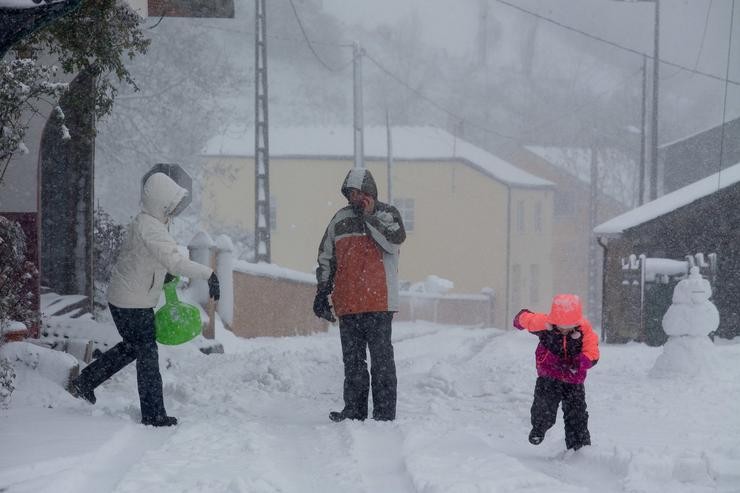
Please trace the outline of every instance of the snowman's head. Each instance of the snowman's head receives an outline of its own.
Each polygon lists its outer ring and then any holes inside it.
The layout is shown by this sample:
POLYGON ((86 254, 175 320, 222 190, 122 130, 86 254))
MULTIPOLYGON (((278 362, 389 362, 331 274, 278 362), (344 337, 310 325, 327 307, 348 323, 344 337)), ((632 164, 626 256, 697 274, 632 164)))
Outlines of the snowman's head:
POLYGON ((710 283, 700 275, 698 267, 692 267, 690 275, 688 280, 691 288, 691 301, 695 304, 703 303, 709 300, 712 294, 712 291, 710 283))
POLYGON ((700 304, 708 301, 712 294, 712 290, 709 282, 702 277, 697 266, 691 268, 689 276, 678 283, 674 289, 672 301, 675 304, 700 304))

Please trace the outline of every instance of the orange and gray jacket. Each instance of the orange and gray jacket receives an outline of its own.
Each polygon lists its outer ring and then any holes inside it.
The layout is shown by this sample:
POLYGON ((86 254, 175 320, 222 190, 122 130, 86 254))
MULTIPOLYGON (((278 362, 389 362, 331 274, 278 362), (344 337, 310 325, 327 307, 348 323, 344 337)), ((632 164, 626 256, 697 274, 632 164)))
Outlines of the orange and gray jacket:
POLYGON ((377 201, 377 188, 371 173, 365 169, 352 169, 345 179, 341 189, 345 197, 349 197, 349 188, 356 188, 372 196, 376 200, 374 213, 366 216, 350 205, 339 210, 330 221, 319 247, 316 273, 319 291, 332 294, 332 303, 337 316, 361 313, 398 311, 398 266, 399 246, 407 238, 399 211, 393 206, 377 201))

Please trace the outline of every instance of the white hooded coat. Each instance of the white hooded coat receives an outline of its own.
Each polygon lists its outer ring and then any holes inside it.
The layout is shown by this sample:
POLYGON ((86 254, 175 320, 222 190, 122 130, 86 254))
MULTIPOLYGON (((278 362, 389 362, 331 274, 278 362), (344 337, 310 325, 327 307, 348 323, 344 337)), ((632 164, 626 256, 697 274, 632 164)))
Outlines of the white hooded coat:
POLYGON ((154 173, 145 182, 142 199, 142 210, 131 223, 128 228, 127 235, 112 273, 112 279, 107 293, 108 303, 120 308, 152 308, 156 306, 160 297, 166 273, 197 279, 208 279, 213 272, 211 268, 191 261, 180 253, 177 244, 168 232, 166 225, 172 212, 188 192, 163 173, 154 173))

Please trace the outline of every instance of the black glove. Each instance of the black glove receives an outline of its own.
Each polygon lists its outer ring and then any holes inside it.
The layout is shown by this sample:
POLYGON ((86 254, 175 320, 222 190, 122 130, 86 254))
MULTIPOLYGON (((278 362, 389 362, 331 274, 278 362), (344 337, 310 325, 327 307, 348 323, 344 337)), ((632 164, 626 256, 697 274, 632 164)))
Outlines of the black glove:
POLYGON ((313 305, 313 310, 316 316, 324 319, 330 322, 336 322, 336 319, 332 312, 330 303, 329 302, 329 292, 320 287, 317 291, 313 305))
POLYGON ((522 314, 527 313, 532 313, 530 310, 526 309, 521 309, 515 316, 512 323, 514 327, 520 330, 524 330, 525 328, 519 323, 519 319, 522 314))
POLYGON ((560 358, 564 358, 565 354, 563 346, 564 342, 564 337, 558 330, 548 330, 546 331, 537 332, 541 344, 549 351, 560 358))
POLYGON ((209 294, 210 298, 214 299, 217 302, 220 298, 220 287, 218 278, 214 270, 208 280, 209 294))
POLYGON ((167 284, 173 281, 175 278, 176 277, 169 273, 166 273, 164 280, 164 284, 167 284))

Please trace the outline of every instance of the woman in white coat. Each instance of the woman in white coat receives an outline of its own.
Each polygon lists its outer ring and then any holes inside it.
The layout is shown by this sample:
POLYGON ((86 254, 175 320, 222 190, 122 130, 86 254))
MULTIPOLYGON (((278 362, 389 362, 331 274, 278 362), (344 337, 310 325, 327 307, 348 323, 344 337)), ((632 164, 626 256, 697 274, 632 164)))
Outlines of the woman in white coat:
POLYGON ((131 362, 136 360, 138 390, 143 424, 157 426, 171 426, 177 424, 177 419, 166 414, 163 398, 162 379, 159 369, 157 343, 155 338, 154 309, 158 302, 166 277, 169 273, 196 279, 208 279, 210 297, 218 301, 220 294, 218 279, 211 268, 191 261, 179 252, 177 244, 168 232, 167 225, 171 218, 185 208, 180 206, 188 192, 163 173, 154 173, 145 181, 142 199, 142 210, 128 227, 127 236, 112 272, 111 283, 107 293, 110 311, 117 329, 123 340, 86 367, 72 383, 70 389, 73 395, 83 398, 92 404, 96 401, 94 389, 131 362))

